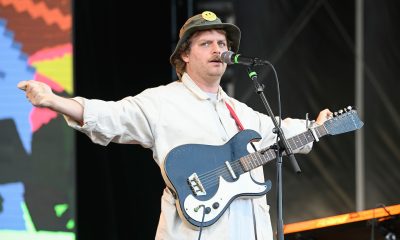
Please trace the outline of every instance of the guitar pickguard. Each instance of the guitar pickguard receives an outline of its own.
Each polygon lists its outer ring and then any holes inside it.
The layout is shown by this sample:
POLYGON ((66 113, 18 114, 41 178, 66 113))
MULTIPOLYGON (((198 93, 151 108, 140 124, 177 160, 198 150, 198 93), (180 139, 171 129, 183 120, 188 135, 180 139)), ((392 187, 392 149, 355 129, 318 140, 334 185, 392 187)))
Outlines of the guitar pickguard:
POLYGON ((245 196, 258 197, 263 195, 267 193, 271 187, 271 183, 269 181, 264 184, 255 183, 248 172, 241 175, 236 182, 229 182, 225 181, 221 176, 219 179, 219 186, 218 190, 214 196, 206 201, 201 201, 197 199, 192 195, 188 195, 184 201, 184 205, 185 211, 189 217, 196 221, 201 222, 203 215, 203 211, 208 207, 210 211, 207 215, 205 213, 204 222, 207 222, 211 220, 215 220, 219 218, 230 203, 230 202, 236 198, 245 196), (199 206, 204 205, 205 207, 204 209, 199 206))

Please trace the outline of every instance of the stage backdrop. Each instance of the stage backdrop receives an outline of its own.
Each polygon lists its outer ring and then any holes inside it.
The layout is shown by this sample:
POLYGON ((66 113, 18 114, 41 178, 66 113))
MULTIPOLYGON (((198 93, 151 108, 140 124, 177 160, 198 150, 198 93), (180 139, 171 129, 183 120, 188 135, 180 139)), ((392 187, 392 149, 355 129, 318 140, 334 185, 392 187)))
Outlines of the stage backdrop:
POLYGON ((72 42, 72 29, 71 4, 69 0, 57 1, 25 0, 0 0, 0 239, 75 239, 75 199, 74 138, 73 131, 67 127, 60 115, 50 110, 33 107, 27 100, 23 92, 16 88, 18 81, 31 79, 49 84, 55 93, 65 96, 73 95, 72 42))

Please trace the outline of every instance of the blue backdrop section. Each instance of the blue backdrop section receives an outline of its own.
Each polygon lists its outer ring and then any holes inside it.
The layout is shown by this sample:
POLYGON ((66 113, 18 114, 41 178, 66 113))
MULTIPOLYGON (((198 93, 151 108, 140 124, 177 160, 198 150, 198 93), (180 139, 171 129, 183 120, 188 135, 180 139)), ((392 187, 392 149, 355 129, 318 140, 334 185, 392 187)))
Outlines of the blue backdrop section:
POLYGON ((23 183, 19 182, 16 183, 0 184, 0 195, 2 198, 2 208, 0 212, 0 230, 26 230, 26 226, 24 218, 24 213, 22 209, 22 205, 24 202, 24 188, 23 183))
MULTIPOLYGON (((24 92, 16 87, 19 81, 34 79, 53 83, 53 88, 58 85, 66 87, 54 77, 48 75, 57 76, 60 64, 65 71, 67 67, 72 72, 72 62, 62 61, 71 57, 52 50, 65 45, 72 46, 71 9, 71 1, 14 1, 0 2, 0 201, 0 238, 18 239, 17 234, 26 234, 40 238, 38 231, 69 237, 75 237, 75 143, 73 130, 67 127, 62 116, 52 112, 52 118, 45 116, 42 109, 34 108, 27 99, 24 92), (62 212, 55 212, 56 207, 67 206, 62 212), (44 70, 40 78, 36 77, 40 67, 44 70), (30 62, 32 56, 39 56, 34 63, 30 62), (32 64, 39 64, 36 69, 32 64), (35 129, 31 126, 36 123, 35 129)), ((57 89, 57 94, 67 97, 67 93, 57 89)), ((71 54, 66 49, 66 54, 71 54)))
POLYGON ((26 98, 23 92, 16 87, 17 83, 22 80, 27 80, 32 79, 35 73, 35 69, 28 65, 27 55, 22 52, 22 45, 14 40, 14 33, 7 28, 6 20, 0 18, 0 100, 0 112, 0 120, 5 119, 12 119, 15 123, 19 137, 27 153, 31 152, 32 131, 30 121, 30 114, 33 107, 26 98))

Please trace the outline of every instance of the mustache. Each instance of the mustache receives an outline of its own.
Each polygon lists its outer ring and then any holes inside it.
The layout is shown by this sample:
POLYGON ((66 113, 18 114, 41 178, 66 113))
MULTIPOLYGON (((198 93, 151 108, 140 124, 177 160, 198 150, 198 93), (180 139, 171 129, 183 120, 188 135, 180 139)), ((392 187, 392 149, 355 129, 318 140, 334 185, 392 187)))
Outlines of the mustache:
POLYGON ((214 56, 208 61, 213 62, 222 62, 221 57, 220 55, 216 55, 214 56))

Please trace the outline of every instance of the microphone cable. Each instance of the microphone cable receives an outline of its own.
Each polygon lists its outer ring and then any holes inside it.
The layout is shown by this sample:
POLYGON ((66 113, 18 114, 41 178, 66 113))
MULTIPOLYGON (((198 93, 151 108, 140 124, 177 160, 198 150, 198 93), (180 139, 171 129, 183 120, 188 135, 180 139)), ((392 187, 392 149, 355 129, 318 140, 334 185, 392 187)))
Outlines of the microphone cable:
POLYGON ((206 210, 205 205, 201 205, 198 207, 202 207, 203 209, 203 214, 201 222, 200 227, 198 238, 198 240, 202 239, 201 238, 203 227, 204 219, 206 212, 206 210))
POLYGON ((277 73, 273 65, 268 61, 266 61, 264 60, 265 63, 270 66, 273 71, 274 75, 274 78, 276 83, 276 87, 278 106, 278 107, 279 124, 278 124, 280 128, 281 126, 281 120, 282 116, 281 111, 281 104, 280 91, 279 82, 278 78, 277 73))

